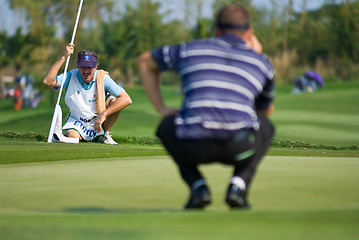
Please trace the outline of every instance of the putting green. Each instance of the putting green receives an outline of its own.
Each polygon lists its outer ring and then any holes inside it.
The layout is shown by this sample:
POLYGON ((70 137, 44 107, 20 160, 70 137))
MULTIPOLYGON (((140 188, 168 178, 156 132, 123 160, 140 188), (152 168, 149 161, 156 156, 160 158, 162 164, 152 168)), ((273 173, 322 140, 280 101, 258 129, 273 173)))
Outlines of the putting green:
MULTIPOLYGON (((187 188, 181 180, 175 166, 168 157, 131 157, 103 159, 14 164, 0 165, 0 212, 17 211, 31 211, 54 210, 103 208, 116 209, 181 209, 187 197, 187 188)), ((278 156, 267 156, 259 168, 251 190, 250 199, 255 209, 272 209, 359 208, 359 196, 357 184, 359 180, 359 158, 282 157, 278 156)), ((227 208, 223 200, 226 188, 232 171, 230 167, 217 164, 201 166, 212 192, 214 202, 207 210, 223 210, 227 208)))
POLYGON ((211 188, 214 203, 204 211, 183 211, 182 207, 187 198, 188 190, 180 179, 176 168, 168 157, 147 157, 109 158, 103 159, 10 164, 0 165, 0 235, 2 239, 11 240, 59 239, 64 240, 133 239, 137 240, 182 239, 204 240, 232 239, 271 240, 284 239, 289 240, 316 239, 314 240, 359 239, 359 197, 357 184, 359 180, 359 158, 289 157, 267 156, 261 164, 251 190, 250 199, 254 209, 247 211, 229 211, 223 200, 231 171, 229 167, 215 164, 201 167, 211 188))

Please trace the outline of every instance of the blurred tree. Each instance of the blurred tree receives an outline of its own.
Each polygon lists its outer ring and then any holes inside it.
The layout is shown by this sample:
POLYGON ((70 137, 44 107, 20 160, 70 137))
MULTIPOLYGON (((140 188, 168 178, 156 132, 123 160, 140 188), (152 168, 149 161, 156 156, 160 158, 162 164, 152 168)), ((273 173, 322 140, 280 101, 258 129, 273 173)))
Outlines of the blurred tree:
MULTIPOLYGON (((165 44, 174 44, 194 38, 200 38, 213 36, 214 18, 204 18, 201 11, 205 1, 201 0, 185 0, 180 3, 174 0, 169 1, 159 0, 124 0, 120 2, 113 0, 85 0, 76 37, 76 52, 85 49, 92 49, 98 52, 100 66, 119 75, 131 83, 136 73, 136 57, 145 50, 165 44), (163 4, 174 4, 179 9, 163 12, 163 4), (177 14, 177 20, 170 20, 166 16, 177 14)), ((214 15, 224 5, 235 2, 246 6, 252 14, 252 25, 256 35, 263 44, 264 50, 269 56, 274 57, 287 52, 299 52, 296 69, 307 65, 314 66, 319 59, 326 64, 330 62, 337 63, 337 73, 348 77, 348 73, 340 72, 339 69, 352 69, 344 66, 351 66, 359 61, 359 0, 344 0, 339 2, 334 0, 326 0, 324 6, 320 9, 312 11, 306 11, 307 0, 302 0, 302 10, 298 12, 293 11, 293 1, 289 0, 283 9, 283 2, 276 0, 270 0, 271 7, 269 9, 254 7, 251 0, 215 0, 212 6, 214 15)), ((53 62, 59 57, 66 43, 70 40, 79 1, 69 0, 7 0, 12 8, 23 11, 29 27, 17 33, 15 39, 8 41, 8 36, 2 35, 0 41, 7 42, 0 47, 0 68, 7 64, 13 67, 31 66, 33 72, 44 74, 47 70, 49 62, 53 62), (3 55, 5 51, 17 51, 16 56, 20 56, 21 62, 16 57, 10 58, 3 55), (25 38, 29 46, 21 46, 21 38, 25 38), (22 49, 15 49, 8 42, 22 49)), ((70 61, 70 67, 76 67, 75 61, 70 61)))
MULTIPOLYGON (((291 20, 291 25, 288 42, 290 48, 300 50, 300 64, 305 64, 314 65, 319 60, 323 60, 326 62, 333 62, 335 66, 340 66, 340 70, 344 68, 349 68, 343 66, 339 61, 344 61, 344 65, 350 65, 350 62, 354 63, 358 63, 359 37, 358 28, 359 30, 359 1, 348 1, 338 4, 333 1, 330 1, 320 9, 311 11, 303 11, 294 14, 291 20)), ((337 74, 343 75, 337 71, 337 74)))
POLYGON ((29 34, 25 34, 21 33, 21 29, 19 27, 13 36, 8 37, 5 33, 0 33, 0 72, 1 70, 0 79, 0 99, 4 98, 3 93, 4 84, 2 81, 2 69, 12 64, 15 70, 15 75, 17 76, 21 75, 24 65, 29 64, 28 60, 34 48, 34 44, 33 39, 29 34))
MULTIPOLYGON (((30 61, 37 62, 47 62, 48 59, 57 59, 59 52, 58 48, 62 52, 64 45, 70 41, 74 23, 78 8, 79 1, 67 0, 57 1, 59 0, 29 0, 25 1, 21 0, 9 0, 10 6, 14 9, 25 9, 27 16, 27 21, 31 23, 30 25, 29 34, 36 44, 36 55, 31 56, 30 61)), ((104 0, 100 1, 92 0, 86 0, 84 3, 81 15, 82 20, 80 23, 77 35, 84 34, 82 30, 86 28, 90 29, 95 27, 105 13, 102 12, 105 10, 110 11, 112 7, 112 0, 104 0)), ((88 43, 99 35, 93 34, 91 38, 86 39, 88 43)), ((99 42, 99 37, 96 38, 99 42)))
POLYGON ((5 85, 3 81, 3 78, 2 69, 10 64, 10 56, 7 55, 7 49, 8 37, 6 33, 5 32, 1 32, 3 33, 0 33, 0 100, 4 98, 4 91, 5 85))
POLYGON ((23 65, 27 62, 23 60, 25 59, 29 59, 34 48, 34 43, 33 39, 30 34, 26 35, 21 34, 21 30, 19 29, 18 29, 15 34, 15 35, 9 38, 8 41, 8 45, 7 52, 8 56, 12 59, 16 71, 16 75, 19 75, 21 70, 22 70, 23 65))
POLYGON ((102 28, 102 35, 105 56, 109 61, 104 64, 113 69, 126 78, 126 83, 130 85, 134 84, 133 80, 134 70, 136 66, 136 59, 139 54, 155 46, 159 46, 161 41, 163 41, 168 36, 163 36, 164 30, 163 15, 159 14, 159 3, 154 3, 149 0, 138 0, 136 8, 129 4, 128 3, 119 20, 109 23, 103 23, 102 28), (107 64, 115 64, 111 66, 107 64))
POLYGON ((213 19, 207 19, 203 17, 202 10, 203 4, 202 0, 200 0, 196 3, 198 3, 196 7, 197 8, 196 21, 194 28, 193 26, 192 34, 193 38, 197 39, 200 38, 204 38, 214 36, 214 24, 213 19))
POLYGON ((196 39, 201 38, 205 38, 214 36, 214 27, 213 20, 200 17, 196 19, 198 20, 197 21, 196 24, 193 29, 192 32, 193 39, 194 38, 196 39))
POLYGON ((293 14, 293 0, 289 0, 288 3, 288 4, 284 9, 284 24, 283 22, 284 28, 284 33, 283 48, 283 52, 286 52, 288 49, 288 37, 290 24, 289 24, 293 14))
POLYGON ((36 1, 32 0, 28 1, 16 0, 10 0, 10 6, 14 9, 24 9, 26 14, 27 22, 31 22, 29 30, 28 28, 29 35, 33 40, 36 44, 35 47, 42 50, 37 54, 30 57, 38 60, 30 59, 31 62, 40 61, 42 62, 48 60, 48 52, 47 44, 53 40, 55 32, 55 28, 59 20, 57 16, 56 11, 58 11, 58 8, 52 4, 52 0, 40 0, 36 1))
POLYGON ((359 40, 358 36, 359 24, 359 2, 357 1, 352 3, 347 0, 343 4, 339 5, 334 4, 329 7, 331 8, 329 11, 331 15, 330 23, 332 27, 332 30, 336 37, 335 41, 336 41, 337 48, 333 49, 335 54, 336 55, 351 59, 358 61, 358 45, 359 40))
POLYGON ((7 55, 8 47, 8 38, 9 38, 6 33, 7 32, 1 32, 0 35, 0 69, 1 69, 9 65, 10 63, 10 56, 7 55))

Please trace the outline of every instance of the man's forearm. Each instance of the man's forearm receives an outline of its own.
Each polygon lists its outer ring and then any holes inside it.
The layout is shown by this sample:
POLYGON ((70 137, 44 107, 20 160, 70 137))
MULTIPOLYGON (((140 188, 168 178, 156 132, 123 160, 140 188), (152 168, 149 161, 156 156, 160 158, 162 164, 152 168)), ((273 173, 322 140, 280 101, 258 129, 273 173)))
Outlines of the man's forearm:
POLYGON ((152 58, 150 52, 146 52, 140 56, 138 60, 140 72, 140 77, 145 90, 151 102, 154 106, 157 112, 161 114, 162 114, 165 108, 164 102, 160 91, 160 83, 159 70, 156 64, 152 58))
POLYGON ((130 96, 125 92, 122 92, 112 104, 106 109, 101 113, 106 117, 125 108, 129 105, 132 104, 132 100, 130 96))
POLYGON ((52 86, 55 87, 59 86, 57 80, 56 82, 56 77, 58 74, 58 72, 62 65, 67 59, 74 51, 74 44, 70 43, 66 46, 66 47, 64 52, 60 58, 51 66, 44 79, 43 78, 43 83, 48 86, 52 86))
POLYGON ((58 72, 62 65, 66 60, 66 58, 65 56, 61 56, 61 58, 54 63, 50 68, 46 75, 45 76, 44 80, 43 78, 43 83, 48 86, 52 86, 56 87, 58 86, 58 82, 56 81, 56 77, 58 74, 58 72))
POLYGON ((158 79, 159 78, 155 76, 157 75, 150 75, 154 73, 145 73, 144 71, 143 75, 147 75, 145 77, 143 76, 141 77, 144 88, 151 102, 155 108, 157 112, 161 114, 163 109, 165 108, 164 103, 160 90, 159 84, 157 83, 158 79))

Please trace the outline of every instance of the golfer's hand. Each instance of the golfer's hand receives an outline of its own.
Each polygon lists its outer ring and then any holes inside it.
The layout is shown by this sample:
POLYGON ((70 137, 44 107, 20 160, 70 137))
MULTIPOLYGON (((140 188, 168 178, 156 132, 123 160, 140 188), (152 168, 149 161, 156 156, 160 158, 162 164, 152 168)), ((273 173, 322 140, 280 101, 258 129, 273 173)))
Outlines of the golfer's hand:
POLYGON ((71 43, 69 43, 66 47, 64 52, 63 55, 65 58, 66 58, 74 53, 74 47, 75 45, 71 43))
POLYGON ((246 42, 247 46, 256 52, 260 54, 263 52, 263 48, 261 43, 259 41, 255 35, 251 35, 251 38, 246 42))
POLYGON ((104 114, 100 114, 95 121, 94 126, 94 130, 99 133, 101 132, 101 127, 103 123, 106 119, 106 116, 104 114))

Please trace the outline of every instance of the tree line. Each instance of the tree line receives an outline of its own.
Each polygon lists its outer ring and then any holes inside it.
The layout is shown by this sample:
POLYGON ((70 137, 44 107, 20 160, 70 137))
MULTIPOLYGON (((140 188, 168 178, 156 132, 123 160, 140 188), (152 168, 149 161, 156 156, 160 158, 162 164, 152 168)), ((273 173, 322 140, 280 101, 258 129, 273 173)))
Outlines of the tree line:
MULTIPOLYGON (((276 70, 278 84, 291 83, 293 77, 306 70, 316 70, 328 80, 348 80, 357 79, 359 74, 358 66, 359 56, 359 0, 347 0, 341 1, 327 0, 320 9, 309 11, 305 10, 307 0, 303 0, 303 9, 299 12, 293 10, 293 0, 288 0, 288 6, 280 7, 278 0, 270 0, 271 8, 267 9, 254 6, 250 0, 217 0, 212 3, 213 14, 226 3, 235 2, 245 5, 252 14, 252 23, 255 33, 262 43, 265 51, 271 60, 276 70)), ((184 18, 167 20, 169 15, 177 13, 173 11, 161 12, 161 2, 152 0, 119 1, 111 0, 85 0, 75 42, 75 54, 82 49, 94 49, 98 54, 99 68, 109 71, 114 80, 122 80, 125 84, 132 85, 138 81, 138 75, 136 63, 137 56, 144 51, 165 44, 174 44, 192 39, 213 36, 214 28, 214 18, 204 17, 201 10, 207 0, 184 0, 182 7, 184 18)), ((15 34, 10 36, 6 31, 0 32, 0 77, 5 74, 17 75, 28 71, 39 83, 51 64, 59 58, 65 46, 70 40, 79 2, 72 0, 64 0, 60 1, 50 0, 7 0, 14 11, 25 11, 28 26, 16 29, 15 34)), ((165 75, 164 81, 169 82, 175 81, 176 77, 172 75, 165 75)), ((77 66, 72 58, 70 69, 77 66)), ((166 4, 175 4, 177 1, 167 0, 166 4)))

